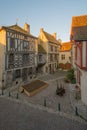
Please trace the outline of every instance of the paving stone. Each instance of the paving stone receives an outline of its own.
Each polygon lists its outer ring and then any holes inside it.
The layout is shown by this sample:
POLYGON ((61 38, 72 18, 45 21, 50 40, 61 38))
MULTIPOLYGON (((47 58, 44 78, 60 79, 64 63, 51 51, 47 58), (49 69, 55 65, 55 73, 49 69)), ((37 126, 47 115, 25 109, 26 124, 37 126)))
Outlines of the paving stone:
POLYGON ((68 118, 66 117, 68 116, 63 116, 56 113, 49 112, 41 109, 38 109, 27 104, 14 100, 9 100, 12 98, 7 99, 5 98, 1 98, 0 96, 0 130, 66 130, 86 130, 87 128, 87 124, 82 122, 77 121, 79 120, 75 120, 68 118))

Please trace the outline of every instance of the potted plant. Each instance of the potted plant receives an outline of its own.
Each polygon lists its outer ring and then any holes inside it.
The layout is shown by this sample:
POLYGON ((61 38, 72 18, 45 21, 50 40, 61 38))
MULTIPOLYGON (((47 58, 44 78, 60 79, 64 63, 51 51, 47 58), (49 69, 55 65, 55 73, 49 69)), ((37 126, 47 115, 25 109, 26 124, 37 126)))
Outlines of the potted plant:
POLYGON ((63 96, 63 95, 65 92, 65 90, 63 86, 62 85, 58 86, 57 84, 56 95, 63 96))

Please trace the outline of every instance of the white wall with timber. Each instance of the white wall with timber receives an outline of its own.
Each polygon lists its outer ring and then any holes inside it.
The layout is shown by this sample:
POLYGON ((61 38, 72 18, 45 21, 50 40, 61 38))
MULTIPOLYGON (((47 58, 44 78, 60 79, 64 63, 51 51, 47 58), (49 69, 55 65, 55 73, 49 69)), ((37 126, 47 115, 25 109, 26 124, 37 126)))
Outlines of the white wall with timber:
POLYGON ((87 71, 81 71, 82 75, 81 76, 81 98, 83 102, 87 105, 87 71))
POLYGON ((86 47, 86 41, 83 41, 82 46, 82 66, 85 67, 86 67, 86 50, 87 52, 86 47))

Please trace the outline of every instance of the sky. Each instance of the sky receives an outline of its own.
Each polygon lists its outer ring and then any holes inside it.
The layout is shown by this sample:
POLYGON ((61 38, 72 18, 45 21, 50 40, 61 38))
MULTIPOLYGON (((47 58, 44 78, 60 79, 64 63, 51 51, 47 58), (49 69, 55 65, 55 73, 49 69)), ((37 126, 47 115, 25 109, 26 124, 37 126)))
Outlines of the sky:
POLYGON ((24 23, 27 22, 30 26, 30 30, 31 34, 37 37, 39 36, 40 28, 41 28, 45 29, 43 30, 51 34, 53 34, 55 31, 57 34, 57 39, 61 39, 63 43, 69 41, 70 35, 70 30, 72 18, 72 16, 85 15, 87 14, 87 0, 0 0, 0 26, 10 26, 16 24, 16 22, 17 22, 19 26, 24 27, 24 23))

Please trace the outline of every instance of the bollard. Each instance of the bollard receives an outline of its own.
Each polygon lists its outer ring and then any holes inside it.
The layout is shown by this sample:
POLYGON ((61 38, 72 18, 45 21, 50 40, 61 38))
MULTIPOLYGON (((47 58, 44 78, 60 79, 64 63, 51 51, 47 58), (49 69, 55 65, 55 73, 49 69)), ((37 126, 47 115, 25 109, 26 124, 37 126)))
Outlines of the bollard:
POLYGON ((60 103, 58 103, 58 109, 60 112, 60 103))
POLYGON ((46 99, 44 99, 44 105, 46 108, 46 99))
POLYGON ((9 91, 9 93, 9 98, 11 95, 9 91))
POLYGON ((78 110, 76 106, 75 108, 75 113, 77 117, 78 115, 78 110))
POLYGON ((19 96, 17 92, 17 97, 16 97, 18 100, 19 96))

